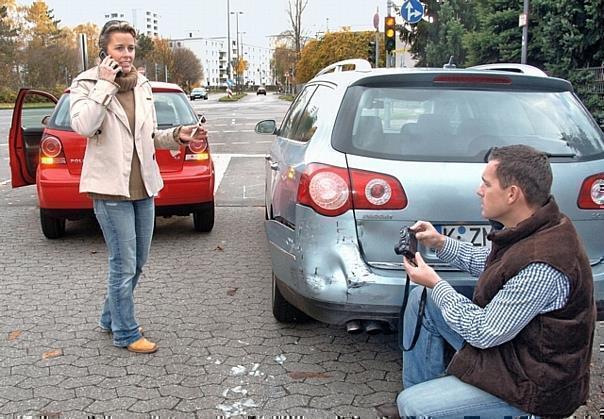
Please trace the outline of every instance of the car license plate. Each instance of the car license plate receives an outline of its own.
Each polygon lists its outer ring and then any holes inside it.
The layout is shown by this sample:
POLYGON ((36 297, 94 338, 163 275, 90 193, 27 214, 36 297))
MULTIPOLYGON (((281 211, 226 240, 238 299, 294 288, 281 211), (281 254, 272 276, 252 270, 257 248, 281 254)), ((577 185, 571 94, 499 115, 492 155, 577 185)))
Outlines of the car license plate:
POLYGON ((435 225, 435 228, 442 234, 455 239, 471 243, 475 246, 480 247, 491 247, 491 242, 487 239, 487 235, 491 229, 491 225, 435 225))

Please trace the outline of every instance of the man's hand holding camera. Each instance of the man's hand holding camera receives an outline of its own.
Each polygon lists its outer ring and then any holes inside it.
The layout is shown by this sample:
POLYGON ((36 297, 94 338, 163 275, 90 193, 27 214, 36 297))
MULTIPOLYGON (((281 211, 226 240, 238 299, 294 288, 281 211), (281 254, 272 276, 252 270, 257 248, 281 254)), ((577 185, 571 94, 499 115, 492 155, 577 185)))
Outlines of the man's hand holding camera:
MULTIPOLYGON (((412 262, 407 256, 402 257, 405 269, 409 277, 414 283, 425 286, 432 289, 441 279, 435 271, 428 265, 425 262, 421 256, 420 252, 415 252, 414 259, 412 262)), ((426 247, 437 249, 441 249, 444 245, 445 241, 445 237, 437 231, 431 223, 424 221, 417 221, 410 229, 415 235, 417 241, 426 247)))

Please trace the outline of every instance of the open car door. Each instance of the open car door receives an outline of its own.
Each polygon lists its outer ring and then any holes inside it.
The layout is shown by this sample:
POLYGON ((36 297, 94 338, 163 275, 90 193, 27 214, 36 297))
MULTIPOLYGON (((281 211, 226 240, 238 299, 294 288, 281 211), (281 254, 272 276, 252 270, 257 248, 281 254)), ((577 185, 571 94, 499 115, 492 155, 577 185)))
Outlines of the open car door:
POLYGON ((15 104, 9 136, 9 152, 12 188, 35 184, 36 180, 36 172, 39 160, 39 147, 48 117, 54 110, 58 99, 47 92, 23 88, 19 90, 15 104))

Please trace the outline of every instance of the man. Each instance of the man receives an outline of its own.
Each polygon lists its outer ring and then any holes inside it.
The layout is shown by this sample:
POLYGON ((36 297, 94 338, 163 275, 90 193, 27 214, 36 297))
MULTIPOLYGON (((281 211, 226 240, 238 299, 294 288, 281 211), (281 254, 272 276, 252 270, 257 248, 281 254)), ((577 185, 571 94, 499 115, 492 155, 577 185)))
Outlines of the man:
MULTIPOLYGON (((418 341, 413 349, 403 354, 403 390, 396 399, 400 416, 461 417, 465 415, 488 417, 532 415, 561 417, 571 415, 588 397, 589 369, 596 316, 591 268, 581 242, 570 220, 560 212, 550 192, 553 174, 546 156, 528 146, 515 145, 495 149, 490 155, 477 193, 481 201, 482 217, 503 224, 502 229, 492 231, 487 238, 493 242, 490 252, 439 234, 429 222, 419 221, 411 228, 422 245, 435 249, 439 258, 479 278, 472 301, 458 293, 415 253, 415 265, 405 257, 404 266, 411 280, 430 289, 418 341), (448 344, 456 351, 448 365, 448 344)), ((422 288, 416 287, 411 294, 405 317, 403 341, 408 348, 412 339, 422 288)), ((377 409, 387 416, 388 409, 377 409)))

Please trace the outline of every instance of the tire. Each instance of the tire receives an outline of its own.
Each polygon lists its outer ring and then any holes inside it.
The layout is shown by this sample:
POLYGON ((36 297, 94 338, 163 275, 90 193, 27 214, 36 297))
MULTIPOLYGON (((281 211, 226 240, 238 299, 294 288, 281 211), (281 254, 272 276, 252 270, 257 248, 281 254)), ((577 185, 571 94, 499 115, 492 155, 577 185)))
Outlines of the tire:
POLYGON ((45 237, 49 239, 56 239, 60 238, 64 236, 65 230, 66 220, 62 218, 58 218, 50 216, 44 209, 40 209, 40 218, 42 231, 45 237))
POLYGON ((210 232, 213 228, 214 224, 215 214, 214 202, 212 202, 211 205, 206 208, 194 211, 193 214, 193 224, 195 231, 200 232, 210 232))
POLYGON ((272 310, 274 318, 281 323, 303 323, 309 321, 310 317, 289 303, 282 295, 277 285, 277 279, 273 271, 272 276, 272 310))

